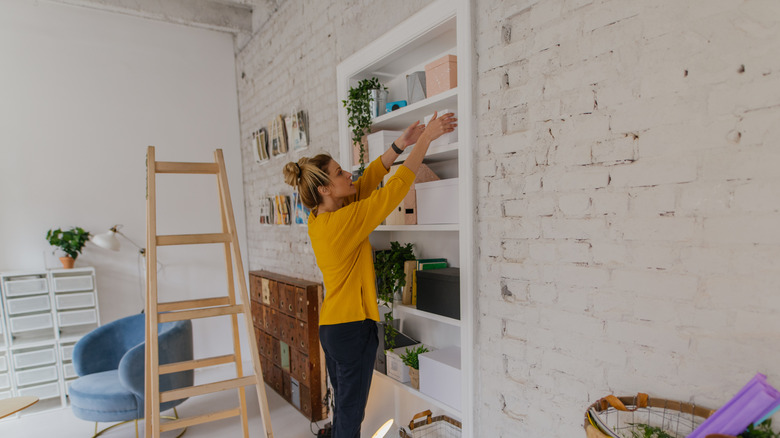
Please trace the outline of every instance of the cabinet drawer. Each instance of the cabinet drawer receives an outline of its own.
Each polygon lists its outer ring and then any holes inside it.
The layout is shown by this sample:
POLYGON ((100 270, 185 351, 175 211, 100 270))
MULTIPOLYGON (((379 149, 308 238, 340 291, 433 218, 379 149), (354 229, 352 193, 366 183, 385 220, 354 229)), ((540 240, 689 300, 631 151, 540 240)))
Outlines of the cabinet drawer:
POLYGON ((56 295, 55 298, 56 308, 59 310, 63 310, 80 308, 93 307, 95 306, 95 297, 94 293, 89 292, 85 293, 79 293, 56 295))
POLYGON ((5 295, 8 297, 13 297, 31 295, 47 293, 48 291, 47 283, 45 278, 36 278, 34 279, 14 280, 6 281, 4 285, 5 291, 5 295))
POLYGON ((52 364, 56 364, 56 357, 54 347, 46 347, 46 348, 30 351, 26 351, 18 353, 13 353, 14 369, 19 369, 52 364))
POLYGON ((71 344, 69 345, 63 345, 60 347, 61 355, 63 361, 70 361, 72 360, 72 356, 75 344, 71 344))
POLYGON ((4 372, 8 370, 8 362, 6 356, 0 356, 0 372, 4 372))
POLYGON ((6 373, 0 373, 0 389, 5 389, 10 388, 10 378, 8 374, 6 373))
POLYGON ((58 382, 54 382, 46 384, 28 387, 26 388, 19 388, 18 390, 19 396, 36 396, 42 399, 46 399, 50 398, 59 397, 60 393, 60 388, 58 382))
POLYGON ((27 370, 15 372, 16 381, 18 386, 24 386, 38 384, 57 380, 58 378, 57 367, 53 365, 48 367, 35 368, 27 370))
POLYGON ((83 276, 54 277, 53 285, 55 293, 62 292, 88 291, 93 289, 93 279, 91 275, 85 275, 83 276))
POLYGON ((0 400, 7 399, 12 397, 12 393, 9 389, 8 391, 0 391, 0 400))
POLYGON ((89 324, 95 324, 97 321, 96 309, 88 309, 86 310, 70 311, 57 313, 60 327, 65 327, 89 324))
POLYGON ((23 298, 9 299, 7 300, 8 312, 9 315, 15 315, 27 313, 47 311, 51 309, 50 303, 48 294, 23 298))
POLYGON ((261 278, 261 302, 266 305, 271 305, 270 292, 270 284, 269 279, 261 278))
POLYGON ((12 333, 16 333, 46 329, 49 329, 53 327, 53 319, 51 313, 43 313, 34 315, 9 318, 10 330, 12 333))
POLYGON ((65 363, 67 364, 63 364, 63 374, 65 379, 69 379, 73 378, 78 377, 77 373, 75 372, 75 368, 73 364, 71 363, 65 363))

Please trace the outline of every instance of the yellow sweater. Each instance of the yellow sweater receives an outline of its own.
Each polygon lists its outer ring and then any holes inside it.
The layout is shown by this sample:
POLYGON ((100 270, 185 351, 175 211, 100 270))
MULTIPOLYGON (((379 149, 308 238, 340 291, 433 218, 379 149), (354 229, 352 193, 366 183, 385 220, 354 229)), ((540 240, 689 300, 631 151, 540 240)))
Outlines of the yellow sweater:
POLYGON ((355 183, 357 194, 348 199, 343 207, 336 211, 309 215, 308 230, 317 263, 322 272, 326 293, 320 313, 319 325, 329 325, 371 319, 379 322, 372 248, 368 239, 369 234, 402 202, 414 181, 416 175, 405 166, 401 166, 382 189, 375 190, 387 172, 380 158, 370 163, 360 178, 355 183))

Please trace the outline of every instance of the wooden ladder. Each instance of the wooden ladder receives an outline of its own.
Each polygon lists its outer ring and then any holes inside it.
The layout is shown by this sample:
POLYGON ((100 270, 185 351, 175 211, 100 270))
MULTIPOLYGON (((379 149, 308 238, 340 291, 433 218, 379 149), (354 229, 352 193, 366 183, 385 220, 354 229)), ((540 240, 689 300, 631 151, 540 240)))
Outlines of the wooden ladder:
POLYGON ((149 146, 147 153, 147 269, 145 385, 145 436, 157 438, 163 432, 232 417, 240 416, 245 438, 249 438, 245 386, 254 385, 257 390, 264 437, 273 438, 261 364, 251 318, 250 302, 243 267, 222 150, 215 150, 215 163, 156 162, 154 146, 149 146), (156 174, 174 174, 213 174, 217 176, 222 224, 222 233, 207 234, 156 235, 156 174), (227 296, 162 303, 158 303, 157 282, 157 246, 173 245, 210 244, 223 243, 226 264, 227 280, 227 296), (221 316, 230 315, 232 324, 233 354, 160 365, 158 345, 158 323, 221 316), (160 403, 217 392, 231 389, 238 389, 240 407, 160 423, 160 403), (235 363, 237 378, 160 392, 159 379, 160 375, 229 363, 235 363), (238 314, 243 314, 249 341, 254 370, 254 375, 243 376, 239 337, 238 314), (236 303, 233 260, 241 296, 241 304, 236 303))

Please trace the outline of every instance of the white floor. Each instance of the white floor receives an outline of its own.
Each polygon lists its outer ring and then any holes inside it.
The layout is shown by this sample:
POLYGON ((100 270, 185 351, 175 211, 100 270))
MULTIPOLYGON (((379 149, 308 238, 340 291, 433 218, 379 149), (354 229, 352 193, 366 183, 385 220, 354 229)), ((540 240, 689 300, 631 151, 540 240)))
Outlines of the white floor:
MULTIPOLYGON (((95 423, 83 421, 75 417, 69 408, 61 408, 52 410, 0 420, 0 438, 11 438, 55 437, 60 438, 88 438, 94 434, 95 423)), ((319 427, 312 423, 266 384, 266 390, 274 438, 303 438, 315 436, 319 427)), ((188 399, 177 408, 180 417, 189 417, 215 411, 219 411, 238 406, 237 390, 232 390, 188 399)), ((242 438, 243 433, 239 417, 227 419, 190 427, 183 438, 242 438)), ((247 393, 250 433, 250 437, 262 437, 262 425, 256 391, 251 387, 247 387, 247 393)), ((113 429, 100 436, 108 438, 135 438, 135 428, 132 422, 113 429)), ((162 437, 175 437, 178 431, 163 433, 162 437)), ((139 421, 139 436, 144 437, 143 422, 139 421)), ((202 374, 197 374, 196 383, 200 383, 202 374)), ((103 428, 111 424, 100 423, 99 428, 103 428)), ((320 421, 319 426, 323 425, 326 421, 320 421)))

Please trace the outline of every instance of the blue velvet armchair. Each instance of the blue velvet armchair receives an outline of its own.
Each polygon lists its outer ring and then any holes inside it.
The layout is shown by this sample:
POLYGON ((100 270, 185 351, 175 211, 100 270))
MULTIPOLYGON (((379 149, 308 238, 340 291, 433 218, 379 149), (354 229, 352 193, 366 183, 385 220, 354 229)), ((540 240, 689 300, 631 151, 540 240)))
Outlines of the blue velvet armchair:
MULTIPOLYGON (((135 420, 137 434, 137 420, 144 418, 144 368, 145 346, 145 314, 137 314, 117 320, 97 328, 78 341, 73 350, 73 365, 79 377, 70 386, 69 397, 73 413, 77 418, 96 422, 96 437, 98 422, 125 422, 135 420)), ((193 354, 192 323, 188 320, 159 324, 158 335, 160 364, 192 360, 193 354)), ((160 376, 160 391, 164 391, 192 385, 194 380, 193 371, 184 371, 160 376)), ((181 399, 161 404, 161 412, 175 407, 186 399, 181 399)))

